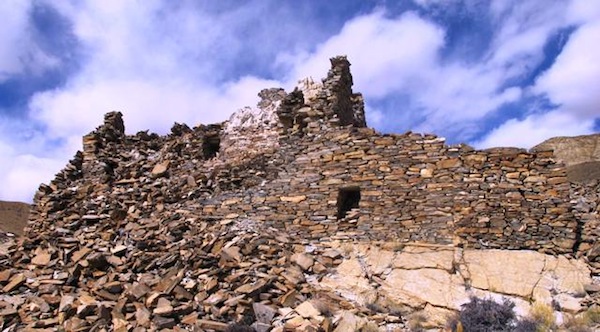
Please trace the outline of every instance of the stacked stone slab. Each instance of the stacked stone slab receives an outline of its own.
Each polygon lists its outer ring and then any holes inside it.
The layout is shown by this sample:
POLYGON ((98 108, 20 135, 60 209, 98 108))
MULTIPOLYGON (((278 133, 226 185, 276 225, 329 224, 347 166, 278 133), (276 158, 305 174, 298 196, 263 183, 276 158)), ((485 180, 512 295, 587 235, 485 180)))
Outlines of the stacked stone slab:
POLYGON ((571 185, 571 196, 575 217, 578 222, 580 235, 579 244, 577 248, 577 255, 586 258, 591 267, 597 275, 600 275, 600 241, 597 240, 600 238, 600 181, 596 180, 588 183, 575 183, 571 185))
POLYGON ((523 150, 503 149, 475 151, 465 146, 448 147, 439 137, 409 133, 404 135, 379 135, 367 128, 341 129, 333 128, 317 135, 291 136, 280 142, 281 148, 270 161, 279 165, 277 178, 260 186, 229 193, 218 198, 212 197, 203 203, 205 213, 218 216, 234 213, 265 221, 269 226, 286 230, 302 238, 325 239, 359 239, 367 241, 420 241, 432 243, 451 243, 457 240, 467 246, 478 248, 532 249, 556 253, 572 252, 577 239, 577 224, 571 211, 569 188, 563 167, 553 164, 551 152, 529 153, 523 150), (361 195, 359 206, 351 218, 337 219, 337 199, 340 190, 346 187, 359 187, 361 195), (261 210, 239 208, 261 205, 261 210))
MULTIPOLYGON (((49 185, 42 185, 36 195, 27 234, 2 260, 0 306, 8 326, 15 329, 67 326, 72 330, 143 330, 186 326, 223 331, 228 322, 260 321, 256 304, 283 309, 275 314, 292 327, 332 329, 322 312, 304 315, 303 304, 318 293, 305 274, 318 281, 340 262, 340 253, 319 246, 324 243, 345 242, 451 245, 474 249, 530 249, 552 254, 592 254, 598 239, 593 224, 581 222, 590 213, 577 208, 571 196, 580 194, 569 185, 563 165, 554 161, 552 151, 529 152, 518 149, 495 149, 478 151, 464 145, 448 146, 441 137, 413 133, 384 135, 366 127, 362 96, 352 91, 352 78, 346 57, 332 58, 332 69, 320 84, 307 79, 289 94, 281 89, 263 89, 257 109, 244 108, 225 123, 193 127, 175 123, 169 135, 161 136, 144 132, 126 136, 121 112, 108 113, 103 124, 83 139, 83 149, 49 185), (291 324, 287 308, 295 308, 300 317, 291 324)), ((381 322, 398 322, 398 317, 378 317, 381 322)))

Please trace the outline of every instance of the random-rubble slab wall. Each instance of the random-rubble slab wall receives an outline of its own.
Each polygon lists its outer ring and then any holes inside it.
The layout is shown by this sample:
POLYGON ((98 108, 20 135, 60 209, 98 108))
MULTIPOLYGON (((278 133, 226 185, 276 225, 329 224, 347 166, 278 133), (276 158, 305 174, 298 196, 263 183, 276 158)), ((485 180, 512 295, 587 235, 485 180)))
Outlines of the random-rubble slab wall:
POLYGON ((380 135, 369 129, 344 129, 331 130, 321 135, 287 138, 274 159, 292 156, 275 180, 254 188, 227 195, 215 202, 214 197, 202 204, 207 215, 236 215, 263 220, 270 226, 280 228, 303 238, 322 239, 356 239, 372 241, 420 241, 432 243, 460 243, 477 248, 532 249, 555 253, 572 252, 577 240, 577 223, 574 219, 569 201, 569 185, 566 180, 564 168, 553 163, 551 153, 543 152, 534 154, 518 149, 500 149, 485 151, 476 151, 464 146, 446 146, 443 139, 434 136, 410 133, 403 135, 380 135), (360 187, 360 201, 357 208, 349 211, 345 218, 338 219, 338 197, 340 190, 347 187, 360 187))
POLYGON ((348 240, 448 243, 478 248, 530 249, 551 253, 572 253, 580 245, 582 226, 573 213, 573 205, 570 201, 570 188, 563 165, 555 163, 551 151, 530 152, 509 148, 478 151, 464 145, 448 146, 440 137, 411 133, 396 135, 380 134, 366 127, 362 97, 351 90, 352 80, 347 59, 340 56, 331 60, 332 68, 322 83, 304 80, 299 88, 288 94, 281 89, 262 90, 258 109, 245 109, 237 113, 227 123, 191 128, 177 123, 168 137, 142 132, 132 136, 125 134, 121 113, 107 113, 104 124, 84 138, 84 148, 50 186, 41 186, 32 220, 40 220, 49 214, 65 215, 69 200, 87 200, 87 210, 78 213, 110 213, 115 209, 127 212, 130 218, 149 217, 169 204, 195 206, 206 220, 246 218, 264 222, 265 226, 281 229, 299 237, 318 240, 333 239, 348 240), (347 203, 339 196, 350 189, 356 202, 347 203), (130 211, 132 202, 143 201, 143 210, 130 211))
POLYGON ((586 257, 587 262, 597 271, 600 271, 600 235, 600 181, 596 180, 588 183, 575 183, 571 185, 571 202, 573 206, 573 212, 578 223, 580 239, 578 239, 579 245, 577 248, 577 255, 586 257))

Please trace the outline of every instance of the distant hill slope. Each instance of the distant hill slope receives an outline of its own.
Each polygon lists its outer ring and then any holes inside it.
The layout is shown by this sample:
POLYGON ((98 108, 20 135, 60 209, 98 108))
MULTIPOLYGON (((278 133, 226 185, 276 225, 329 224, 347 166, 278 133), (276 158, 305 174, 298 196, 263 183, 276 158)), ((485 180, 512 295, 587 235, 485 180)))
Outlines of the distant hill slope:
POLYGON ((557 137, 551 138, 539 144, 532 148, 532 151, 553 150, 557 159, 563 162, 567 165, 567 169, 569 180, 573 182, 583 182, 600 179, 600 134, 594 134, 590 135, 584 135, 572 137, 557 137))
POLYGON ((30 205, 25 203, 17 202, 8 202, 0 201, 0 231, 5 232, 9 232, 21 235, 25 226, 26 226, 29 214, 30 209, 30 205))

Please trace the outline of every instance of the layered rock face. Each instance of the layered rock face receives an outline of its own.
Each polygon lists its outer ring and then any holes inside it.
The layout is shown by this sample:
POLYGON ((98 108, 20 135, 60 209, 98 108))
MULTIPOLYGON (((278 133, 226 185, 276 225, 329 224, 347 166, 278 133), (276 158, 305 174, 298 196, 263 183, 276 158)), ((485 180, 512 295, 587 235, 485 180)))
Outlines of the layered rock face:
POLYGON ((454 248, 446 246, 433 247, 413 246, 409 245, 403 248, 387 246, 381 247, 360 244, 343 246, 347 255, 341 264, 321 280, 320 287, 340 293, 345 297, 383 312, 394 311, 409 316, 416 311, 426 319, 423 327, 443 326, 453 311, 458 310, 473 296, 481 298, 491 298, 500 302, 504 298, 510 298, 516 305, 516 313, 526 317, 531 303, 552 303, 564 312, 575 313, 581 311, 586 285, 592 284, 589 268, 584 262, 560 256, 545 255, 535 251, 479 250, 454 248))
POLYGON ((550 151, 529 152, 518 149, 474 150, 464 145, 448 146, 441 137, 420 134, 384 135, 366 127, 362 96, 352 91, 350 65, 345 57, 337 57, 323 82, 303 80, 295 90, 264 89, 258 107, 241 109, 224 123, 193 127, 176 123, 168 136, 142 132, 127 136, 121 112, 108 113, 103 124, 83 139, 83 149, 50 184, 39 187, 26 236, 0 256, 1 309, 6 328, 64 328, 68 330, 101 330, 138 331, 168 329, 226 330, 228 322, 252 323, 256 330, 352 330, 369 327, 406 329, 406 319, 413 311, 426 311, 432 326, 441 325, 441 314, 456 310, 470 295, 511 296, 525 308, 527 300, 554 301, 564 313, 576 313, 598 299, 592 275, 600 270, 597 240, 598 188, 571 186, 564 167, 550 151), (520 268, 502 268, 514 259, 524 262, 523 280, 513 279, 520 268))

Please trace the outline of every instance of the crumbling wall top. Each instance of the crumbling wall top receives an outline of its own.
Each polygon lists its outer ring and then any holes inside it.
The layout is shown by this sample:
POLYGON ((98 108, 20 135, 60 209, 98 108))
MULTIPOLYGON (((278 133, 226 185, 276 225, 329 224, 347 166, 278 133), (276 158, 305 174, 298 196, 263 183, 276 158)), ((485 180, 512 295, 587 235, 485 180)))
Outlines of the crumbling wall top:
POLYGON ((123 136, 125 133, 125 128, 123 118, 122 119, 123 114, 120 112, 113 112, 106 113, 104 117, 104 122, 102 126, 96 130, 102 132, 106 134, 111 134, 115 136, 123 136))

